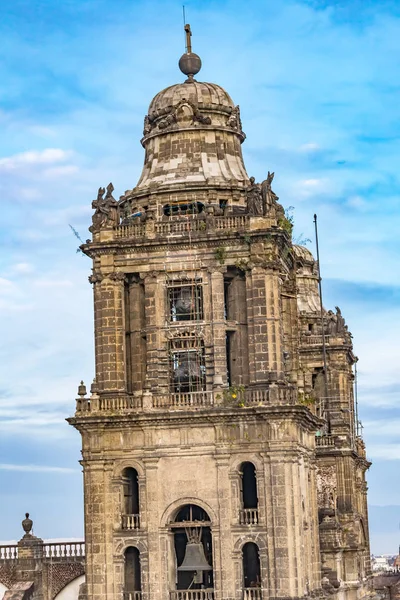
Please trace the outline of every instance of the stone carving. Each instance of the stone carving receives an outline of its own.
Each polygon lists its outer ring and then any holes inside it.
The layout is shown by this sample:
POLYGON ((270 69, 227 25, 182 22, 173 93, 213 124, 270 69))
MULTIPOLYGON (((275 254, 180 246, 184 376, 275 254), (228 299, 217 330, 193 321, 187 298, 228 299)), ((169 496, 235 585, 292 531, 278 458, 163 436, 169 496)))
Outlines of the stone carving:
POLYGON ((348 331, 348 328, 342 315, 340 308, 336 306, 336 314, 331 310, 328 311, 327 316, 327 333, 331 335, 341 335, 346 334, 350 335, 348 331))
POLYGON ((176 116, 175 111, 173 111, 160 121, 159 121, 158 125, 159 129, 163 130, 166 129, 176 122, 176 116))
POLYGON ((317 469, 317 490, 318 508, 328 508, 335 509, 336 501, 337 480, 336 477, 336 468, 334 464, 329 466, 322 466, 317 469))
POLYGON ((92 224, 88 231, 94 232, 98 232, 101 228, 118 226, 119 218, 118 204, 112 195, 114 188, 112 182, 107 186, 107 190, 101 187, 99 188, 98 192, 97 199, 92 201, 92 208, 96 210, 92 217, 92 224), (106 192, 106 197, 103 196, 106 192))
POLYGON ((125 281, 126 277, 126 274, 122 272, 118 271, 114 272, 110 272, 112 273, 108 274, 108 278, 112 281, 116 282, 116 283, 125 281))
POLYGON ((211 118, 207 116, 202 115, 198 110, 197 107, 195 107, 192 105, 194 112, 193 120, 201 123, 207 125, 211 125, 211 118))
POLYGON ((250 215, 255 216, 262 216, 263 212, 263 203, 261 191, 259 184, 255 183, 255 178, 250 176, 250 186, 247 188, 246 193, 247 210, 250 215))
POLYGON ((227 121, 227 126, 231 127, 240 131, 242 130, 242 125, 240 115, 240 108, 238 104, 237 106, 233 108, 232 112, 227 121))
POLYGON ((97 272, 93 272, 88 278, 89 283, 93 284, 100 283, 103 279, 103 275, 99 272, 95 271, 97 272))
POLYGON ((152 122, 147 114, 144 118, 143 135, 144 136, 148 135, 152 130, 153 128, 152 122))
MULTIPOLYGON (((184 106, 190 107, 192 114, 192 120, 193 124, 196 121, 202 124, 207 125, 211 125, 211 118, 202 114, 199 110, 197 106, 191 102, 183 98, 176 106, 172 107, 169 113, 162 119, 158 123, 158 128, 161 130, 165 130, 177 122, 179 109, 184 106)), ((148 117, 150 128, 152 122, 151 117, 148 117)))
POLYGON ((272 182, 274 178, 274 172, 270 173, 268 170, 268 175, 266 179, 261 183, 261 190, 263 209, 263 214, 266 215, 274 204, 280 199, 273 191, 271 187, 272 182))

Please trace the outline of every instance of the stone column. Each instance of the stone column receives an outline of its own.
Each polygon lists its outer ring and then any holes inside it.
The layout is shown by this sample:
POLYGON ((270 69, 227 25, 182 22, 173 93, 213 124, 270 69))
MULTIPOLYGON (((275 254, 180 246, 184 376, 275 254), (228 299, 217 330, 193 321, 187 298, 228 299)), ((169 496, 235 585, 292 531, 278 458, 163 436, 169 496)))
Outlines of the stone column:
POLYGON ((96 359, 96 378, 99 392, 124 392, 126 387, 125 366, 125 334, 124 311, 124 273, 118 272, 111 272, 98 283, 95 283, 95 329, 96 359))
POLYGON ((159 527, 158 494, 158 467, 159 457, 152 458, 144 458, 146 483, 147 524, 148 554, 148 598, 155 600, 160 600, 169 596, 169 590, 164 589, 166 578, 160 579, 160 566, 161 562, 160 558, 159 527))
POLYGON ((155 271, 151 273, 141 275, 145 282, 145 307, 146 329, 147 352, 145 389, 149 391, 154 392, 158 389, 159 358, 158 354, 159 340, 159 332, 158 321, 160 317, 159 311, 157 274, 155 271))
POLYGON ((103 375, 103 336, 102 332, 103 324, 102 311, 104 307, 105 303, 102 298, 101 287, 101 283, 103 276, 99 270, 94 271, 89 277, 89 282, 93 284, 94 310, 94 328, 95 362, 95 368, 97 388, 99 389, 103 389, 104 380, 103 375))
POLYGON ((226 343, 226 330, 224 310, 224 280, 223 273, 226 269, 213 269, 211 273, 211 314, 213 334, 214 356, 214 386, 219 387, 221 383, 226 385, 227 381, 226 343))
MULTIPOLYGON (((232 559, 232 544, 231 529, 232 515, 229 509, 230 489, 229 467, 230 459, 228 454, 217 455, 215 457, 217 472, 217 489, 219 508, 219 538, 217 546, 215 538, 213 545, 215 554, 214 559, 214 583, 216 600, 227 600, 235 598, 235 578, 234 567, 232 559)), ((213 539, 215 535, 213 526, 213 539)))
POLYGON ((105 486, 104 475, 104 462, 94 462, 84 465, 84 484, 85 528, 86 556, 86 578, 88 598, 91 600, 108 600, 107 587, 107 552, 106 545, 107 541, 106 528, 106 516, 104 490, 105 486))

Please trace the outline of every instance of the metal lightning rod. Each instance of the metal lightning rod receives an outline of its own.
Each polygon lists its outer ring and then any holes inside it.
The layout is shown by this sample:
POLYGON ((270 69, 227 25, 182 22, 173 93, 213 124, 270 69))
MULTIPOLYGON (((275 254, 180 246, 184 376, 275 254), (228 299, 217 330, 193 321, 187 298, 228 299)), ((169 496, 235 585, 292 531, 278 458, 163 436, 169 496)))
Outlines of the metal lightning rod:
POLYGON ((323 304, 322 289, 322 281, 320 267, 319 245, 318 240, 318 233, 317 216, 315 213, 314 216, 315 234, 316 246, 317 259, 318 275, 318 279, 320 302, 320 313, 322 332, 323 361, 324 386, 325 388, 325 397, 323 407, 324 417, 326 414, 326 419, 328 423, 328 431, 329 433, 330 425, 329 412, 327 408, 328 385, 327 374, 326 347, 324 324, 323 304))

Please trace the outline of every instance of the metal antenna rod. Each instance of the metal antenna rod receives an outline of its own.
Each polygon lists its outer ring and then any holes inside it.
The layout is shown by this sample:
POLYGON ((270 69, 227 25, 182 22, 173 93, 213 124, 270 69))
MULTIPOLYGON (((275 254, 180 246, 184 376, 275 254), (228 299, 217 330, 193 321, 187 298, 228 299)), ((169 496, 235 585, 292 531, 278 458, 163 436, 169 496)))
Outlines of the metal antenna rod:
MULTIPOLYGON (((323 303, 322 292, 322 281, 320 267, 319 246, 318 239, 318 235, 317 216, 318 215, 314 214, 315 236, 316 242, 317 264, 318 268, 318 282, 319 286, 320 306, 320 313, 322 332, 323 361, 324 386, 325 388, 325 401, 328 395, 327 367, 326 354, 326 345, 324 325, 323 303)), ((327 402, 324 401, 323 406, 323 412, 326 413, 326 418, 328 422, 328 432, 329 430, 329 413, 327 407, 327 402)))
MULTIPOLYGON (((182 5, 183 16, 184 32, 185 30, 186 20, 185 9, 185 5, 182 5)), ((186 35, 186 31, 184 34, 185 43, 185 47, 187 53, 186 35)))

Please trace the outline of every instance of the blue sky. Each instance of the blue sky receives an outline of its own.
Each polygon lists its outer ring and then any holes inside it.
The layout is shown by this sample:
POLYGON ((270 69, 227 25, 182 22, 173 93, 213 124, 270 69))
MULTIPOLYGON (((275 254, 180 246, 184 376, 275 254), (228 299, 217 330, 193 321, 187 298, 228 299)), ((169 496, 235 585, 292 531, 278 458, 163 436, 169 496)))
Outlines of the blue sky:
MULTIPOLYGON (((149 101, 160 89, 183 80, 176 64, 184 49, 181 1, 99 0, 2 0, 0 63, 0 192, 1 196, 0 243, 0 540, 19 538, 20 520, 27 509, 34 516, 36 533, 44 537, 80 537, 83 531, 79 436, 63 419, 73 413, 76 388, 81 377, 89 384, 93 376, 93 336, 91 288, 87 282, 90 261, 75 252, 78 244, 69 227, 71 223, 84 240, 90 223, 91 203, 99 186, 113 181, 117 195, 134 186, 142 169, 143 151, 139 141, 149 101)), ((295 206, 296 235, 313 238, 313 213, 318 212, 325 305, 340 306, 354 335, 355 352, 359 358, 359 400, 369 458, 374 460, 368 478, 372 520, 372 549, 376 552, 396 552, 400 539, 400 432, 398 342, 400 335, 399 227, 400 92, 400 5, 397 0, 254 0, 250 3, 231 0, 187 0, 185 10, 193 31, 193 47, 204 63, 198 78, 223 85, 241 108, 243 126, 247 136, 243 150, 248 173, 262 181, 268 170, 275 171, 275 190, 284 206, 295 206), (391 505, 386 512, 374 507, 391 505)))

